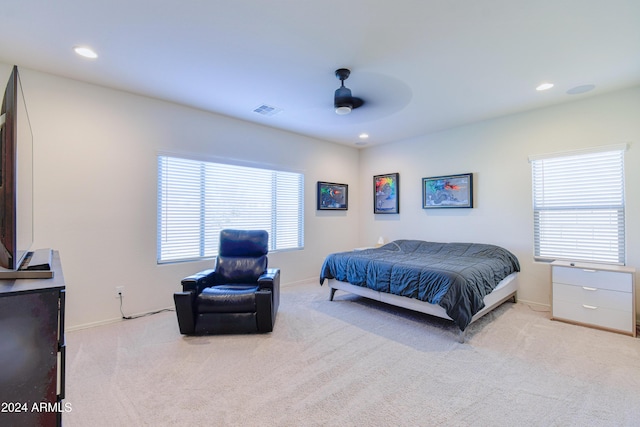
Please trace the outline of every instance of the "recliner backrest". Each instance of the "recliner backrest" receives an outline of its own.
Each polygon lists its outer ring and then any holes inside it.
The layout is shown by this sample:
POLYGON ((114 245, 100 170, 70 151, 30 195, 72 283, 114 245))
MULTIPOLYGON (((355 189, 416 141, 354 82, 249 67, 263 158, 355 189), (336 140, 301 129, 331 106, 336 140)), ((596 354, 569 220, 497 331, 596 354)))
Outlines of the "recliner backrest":
POLYGON ((268 233, 263 230, 231 230, 227 229, 220 232, 220 246, 216 264, 217 282, 234 283, 255 283, 260 276, 266 271, 268 263, 267 252, 268 254, 268 233))

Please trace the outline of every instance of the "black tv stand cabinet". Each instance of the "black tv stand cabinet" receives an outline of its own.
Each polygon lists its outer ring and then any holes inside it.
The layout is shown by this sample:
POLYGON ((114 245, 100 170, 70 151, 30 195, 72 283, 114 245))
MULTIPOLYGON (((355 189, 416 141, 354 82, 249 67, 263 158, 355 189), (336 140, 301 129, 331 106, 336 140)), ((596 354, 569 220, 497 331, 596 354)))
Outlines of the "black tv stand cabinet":
POLYGON ((65 304, 65 283, 58 251, 52 251, 52 263, 53 277, 48 279, 31 278, 9 279, 0 280, 0 406, 0 426, 62 426, 62 414, 67 408, 63 402, 65 390, 65 356, 66 352, 64 332, 65 304))

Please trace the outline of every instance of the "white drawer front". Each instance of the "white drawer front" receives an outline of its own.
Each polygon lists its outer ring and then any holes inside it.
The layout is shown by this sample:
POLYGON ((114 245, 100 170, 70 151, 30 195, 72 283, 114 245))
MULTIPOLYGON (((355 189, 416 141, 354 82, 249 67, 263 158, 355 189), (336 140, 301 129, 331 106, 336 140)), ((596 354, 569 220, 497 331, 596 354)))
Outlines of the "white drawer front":
POLYGON ((560 284, 562 283, 553 283, 553 296, 554 304, 559 301, 573 302, 580 305, 584 304, 592 307, 605 308, 625 312, 632 316, 633 302, 631 293, 588 287, 560 284))
POLYGON ((633 280, 632 274, 628 273, 599 270, 592 270, 577 268, 554 266, 552 268, 552 279, 554 283, 560 283, 599 288, 631 293, 633 280))
POLYGON ((633 333, 635 325, 635 319, 627 312, 605 308, 588 308, 579 303, 563 301, 554 301, 553 308, 553 317, 559 319, 593 325, 629 333, 633 333))

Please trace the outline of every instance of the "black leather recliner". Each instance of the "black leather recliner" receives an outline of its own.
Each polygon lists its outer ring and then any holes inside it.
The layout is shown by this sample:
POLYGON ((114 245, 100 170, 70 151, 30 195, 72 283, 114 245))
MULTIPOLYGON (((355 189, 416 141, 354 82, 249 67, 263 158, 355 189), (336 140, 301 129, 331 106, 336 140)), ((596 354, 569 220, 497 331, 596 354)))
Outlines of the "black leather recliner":
POLYGON ((180 332, 184 335, 261 332, 272 332, 279 304, 280 284, 280 268, 267 268, 268 260, 268 232, 261 230, 222 230, 220 234, 220 246, 214 269, 205 270, 185 278, 181 282, 184 291, 174 293, 174 299, 180 332))

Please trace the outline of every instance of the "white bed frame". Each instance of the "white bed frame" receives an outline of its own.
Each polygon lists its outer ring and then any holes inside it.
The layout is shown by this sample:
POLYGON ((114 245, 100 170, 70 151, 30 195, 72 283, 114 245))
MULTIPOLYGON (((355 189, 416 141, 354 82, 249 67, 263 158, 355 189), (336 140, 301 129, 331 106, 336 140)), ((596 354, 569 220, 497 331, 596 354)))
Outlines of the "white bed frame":
MULTIPOLYGON (((449 320, 453 320, 447 314, 443 307, 413 298, 396 295, 378 291, 361 286, 354 285, 334 279, 329 279, 328 284, 330 288, 330 300, 333 301, 336 290, 341 290, 375 300, 389 304, 424 313, 430 315, 449 320)), ((516 296, 517 290, 517 272, 514 272, 501 281, 491 293, 485 296, 484 301, 485 307, 472 317, 471 323, 480 318, 509 299, 513 299, 514 304, 517 300, 516 296)), ((465 339, 465 331, 460 331, 459 342, 463 343, 465 339)))

